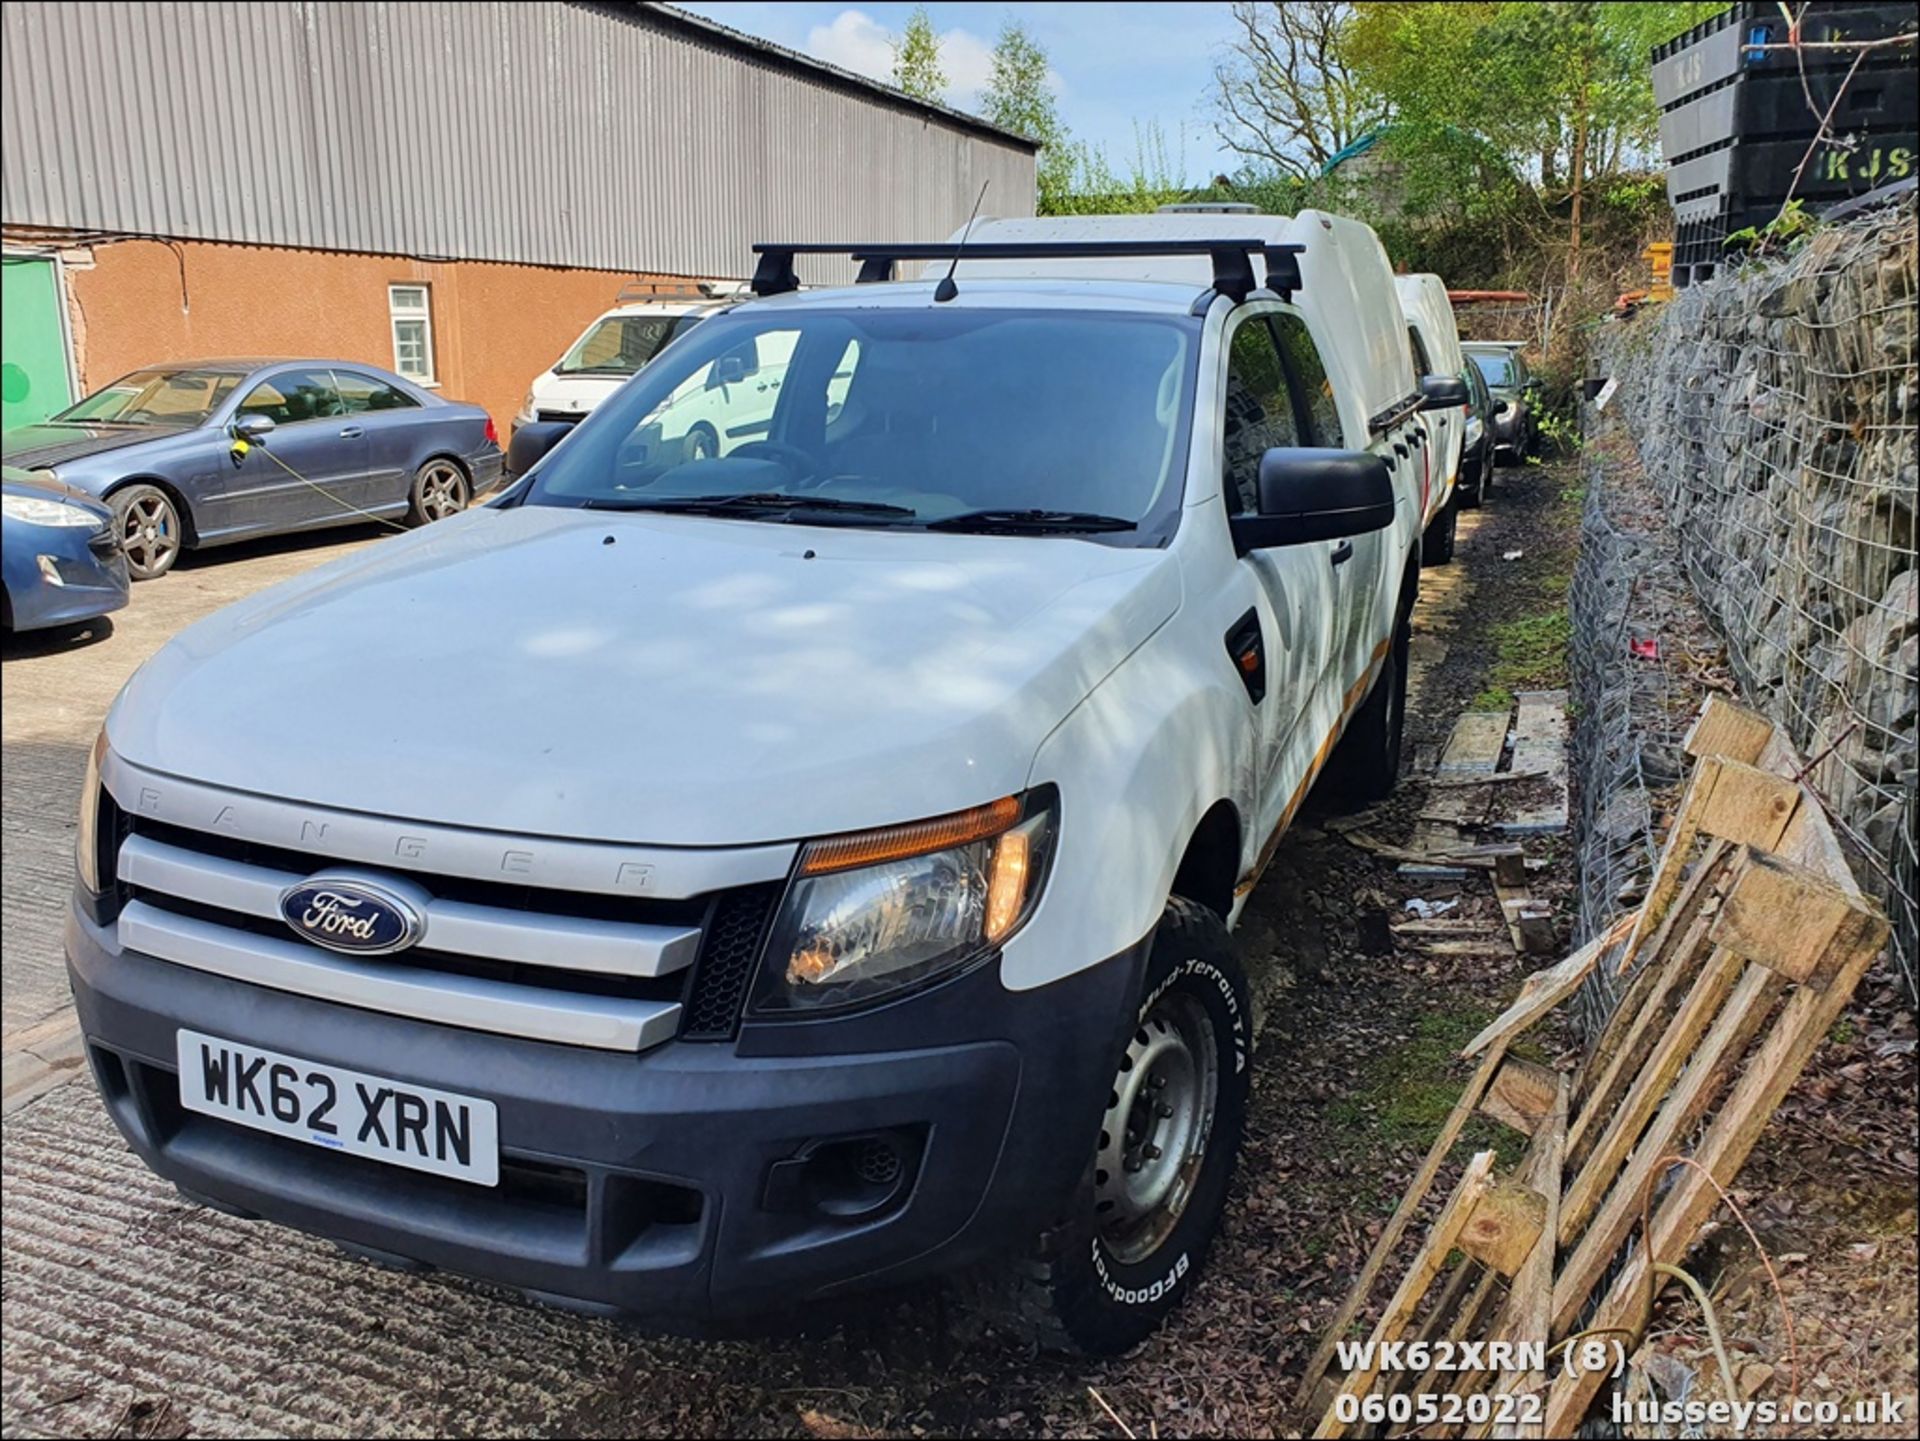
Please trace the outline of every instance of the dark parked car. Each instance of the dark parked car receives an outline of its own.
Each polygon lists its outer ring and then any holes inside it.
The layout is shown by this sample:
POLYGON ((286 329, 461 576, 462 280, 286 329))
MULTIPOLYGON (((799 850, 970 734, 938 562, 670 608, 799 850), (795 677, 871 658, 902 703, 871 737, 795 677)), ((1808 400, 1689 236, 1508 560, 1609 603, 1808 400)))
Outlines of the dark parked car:
POLYGON ((1459 474, 1458 489, 1462 505, 1467 508, 1479 507, 1490 493, 1494 482, 1495 424, 1507 403, 1493 398, 1479 366, 1469 362, 1462 377, 1468 388, 1469 400, 1466 410, 1465 437, 1459 474))
POLYGON ((502 456, 493 424, 481 407, 442 399, 385 370, 359 363, 285 359, 197 361, 136 371, 42 423, 7 433, 1 443, 7 464, 46 473, 109 504, 134 580, 150 579, 169 570, 182 549, 403 513, 419 524, 454 514, 499 482, 502 456))
POLYGON ((45 476, 36 477, 8 466, 0 479, 0 499, 5 519, 0 526, 0 617, 7 631, 27 631, 91 619, 125 606, 130 591, 127 564, 116 537, 109 508, 45 476))
POLYGON ((1509 409, 1496 418, 1494 426, 1496 463, 1517 464, 1530 453, 1535 436, 1535 421, 1532 408, 1540 383, 1533 378, 1516 342, 1466 342, 1462 348, 1480 370, 1496 402, 1505 401, 1509 409))

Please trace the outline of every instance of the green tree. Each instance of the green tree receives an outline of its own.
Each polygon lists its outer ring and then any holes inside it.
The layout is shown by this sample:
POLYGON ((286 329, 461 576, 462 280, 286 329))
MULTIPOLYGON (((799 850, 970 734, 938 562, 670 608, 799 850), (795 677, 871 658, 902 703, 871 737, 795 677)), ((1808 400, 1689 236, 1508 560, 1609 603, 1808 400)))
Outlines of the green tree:
POLYGON ((1020 23, 1009 19, 1002 27, 994 48, 989 82, 981 97, 983 117, 996 125, 1032 139, 1041 147, 1035 161, 1040 213, 1061 213, 1067 197, 1076 187, 1076 168, 1084 169, 1091 156, 1082 146, 1076 149, 1056 107, 1045 50, 1020 23))
POLYGON ((895 87, 917 98, 933 102, 943 102, 949 80, 941 67, 939 38, 924 6, 919 6, 910 16, 900 39, 892 43, 893 59, 892 81, 895 87))
POLYGON ((1603 3, 1599 0, 1467 0, 1463 3, 1392 3, 1358 5, 1337 46, 1358 83, 1377 94, 1409 133, 1430 147, 1491 145, 1519 175, 1537 175, 1547 205, 1569 207, 1568 270, 1570 278, 1578 276, 1586 202, 1592 189, 1652 163, 1658 117, 1651 90, 1648 50, 1654 44, 1726 7, 1718 3, 1603 3))
POLYGON ((1236 0, 1232 7, 1236 31, 1215 66, 1212 100, 1216 129, 1223 142, 1258 172, 1306 179, 1318 175, 1331 158, 1378 123, 1386 111, 1380 96, 1357 74, 1341 43, 1355 7, 1335 0, 1287 0, 1287 4, 1236 0))

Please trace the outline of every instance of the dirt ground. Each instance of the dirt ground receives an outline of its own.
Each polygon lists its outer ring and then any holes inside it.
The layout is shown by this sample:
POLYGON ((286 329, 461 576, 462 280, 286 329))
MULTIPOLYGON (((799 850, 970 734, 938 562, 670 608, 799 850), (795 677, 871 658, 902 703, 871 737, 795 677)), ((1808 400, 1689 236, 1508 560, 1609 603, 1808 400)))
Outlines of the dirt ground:
MULTIPOLYGON (((673 1339, 551 1311, 456 1278, 395 1275, 345 1257, 321 1241, 187 1207, 124 1151, 85 1081, 48 1092, 5 1122, 4 1358, 0 1426, 8 1435, 495 1434, 1142 1436, 1291 1434, 1291 1396, 1302 1365, 1465 1078, 1453 1054, 1506 1000, 1531 963, 1505 950, 1441 955, 1397 936, 1383 954, 1367 944, 1409 898, 1460 899, 1462 914, 1493 919, 1498 911, 1485 881, 1409 883, 1308 810, 1253 897, 1239 939, 1262 973, 1265 1014, 1246 1149, 1223 1236, 1191 1301, 1163 1333, 1126 1359, 1091 1365, 1031 1354, 936 1285, 848 1304, 788 1334, 722 1342, 673 1339)), ((1506 690, 1565 684, 1566 599, 1576 532, 1572 466, 1504 470, 1489 507, 1463 518, 1457 563, 1428 573, 1418 616, 1409 734, 1413 775, 1430 766, 1457 713, 1506 690)), ((1856 1032, 1816 1061, 1814 1082, 1877 1097, 1872 1115, 1814 1107, 1776 1127, 1791 1143, 1770 1153, 1801 1172, 1760 1184, 1793 1202, 1778 1223, 1836 1228, 1842 1203, 1806 1200, 1822 1187, 1870 1199, 1838 1243, 1807 1241, 1800 1279, 1822 1305, 1865 1272, 1912 1287, 1912 1098, 1904 1117, 1887 1097, 1900 1078, 1897 1023, 1868 1000, 1856 1032)), ((1533 838, 1528 852, 1551 860, 1533 887, 1554 899, 1563 937, 1571 923, 1570 842, 1533 838)), ((1426 789, 1412 782, 1365 824, 1387 844, 1409 836, 1426 789)), ((1747 1288, 1751 1357, 1770 1360, 1765 1289, 1747 1288)), ((1911 1383, 1911 1289, 1905 1314, 1874 1321, 1879 1341, 1904 1335, 1911 1383)), ((1849 1389, 1862 1377, 1825 1361, 1830 1386, 1849 1389)), ((1663 1320, 1682 1344, 1693 1335, 1678 1311, 1663 1320)), ((1746 1274, 1739 1253, 1728 1251, 1723 1284, 1746 1274)), ((1802 1370, 1822 1351, 1802 1334, 1802 1370)))

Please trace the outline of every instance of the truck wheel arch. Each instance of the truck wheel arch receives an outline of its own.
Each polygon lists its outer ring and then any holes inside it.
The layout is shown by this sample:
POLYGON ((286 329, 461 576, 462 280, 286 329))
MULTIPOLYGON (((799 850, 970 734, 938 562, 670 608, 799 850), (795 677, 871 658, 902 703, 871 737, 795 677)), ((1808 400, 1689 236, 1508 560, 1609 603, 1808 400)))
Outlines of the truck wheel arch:
POLYGON ((1204 814, 1190 836, 1173 878, 1172 893, 1199 903, 1226 921, 1232 911, 1241 865, 1242 828, 1238 810, 1230 800, 1222 798, 1204 814))

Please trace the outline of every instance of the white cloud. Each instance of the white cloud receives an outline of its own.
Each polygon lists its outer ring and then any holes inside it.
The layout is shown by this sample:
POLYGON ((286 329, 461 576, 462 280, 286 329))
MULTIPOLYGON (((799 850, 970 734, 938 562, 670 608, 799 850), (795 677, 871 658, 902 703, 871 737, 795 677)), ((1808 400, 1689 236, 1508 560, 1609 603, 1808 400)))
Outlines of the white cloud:
POLYGON ((940 34, 940 56, 942 68, 949 81, 948 102, 962 109, 976 109, 980 95, 988 85, 992 71, 992 45, 965 29, 955 28, 940 34))
POLYGON ((893 60, 890 33, 863 11, 844 10, 828 25, 811 27, 804 49, 818 58, 874 79, 886 81, 890 78, 893 60))
MULTIPOLYGON (((829 24, 811 27, 803 49, 820 59, 885 83, 891 83, 894 35, 865 12, 851 8, 840 12, 829 24)), ((964 110, 975 110, 992 74, 992 43, 961 27, 939 32, 940 62, 948 82, 945 103, 964 110)), ((1057 96, 1065 90, 1059 75, 1049 68, 1049 81, 1057 96)))

